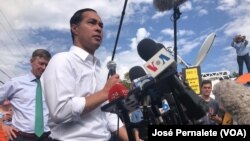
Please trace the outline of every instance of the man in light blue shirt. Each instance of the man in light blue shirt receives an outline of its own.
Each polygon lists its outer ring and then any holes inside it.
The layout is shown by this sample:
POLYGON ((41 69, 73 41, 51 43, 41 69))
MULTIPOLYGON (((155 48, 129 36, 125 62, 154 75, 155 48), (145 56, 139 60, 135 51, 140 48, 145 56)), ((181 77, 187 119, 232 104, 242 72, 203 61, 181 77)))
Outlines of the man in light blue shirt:
POLYGON ((34 51, 30 60, 31 66, 32 67, 31 72, 25 75, 19 77, 13 78, 0 87, 0 105, 7 99, 11 101, 10 102, 13 107, 12 126, 6 125, 3 127, 9 136, 9 139, 16 141, 50 141, 51 139, 49 138, 50 130, 47 125, 48 115, 48 110, 44 98, 42 102, 43 104, 43 124, 44 122, 43 134, 40 136, 35 135, 35 117, 36 95, 36 89, 38 84, 37 81, 40 77, 44 71, 51 57, 50 53, 46 50, 42 49, 38 49, 34 51))
POLYGON ((239 69, 239 76, 243 74, 243 62, 245 62, 248 72, 249 74, 250 72, 250 62, 249 51, 249 47, 247 47, 248 41, 246 40, 246 36, 236 35, 231 44, 231 46, 235 48, 236 49, 237 57, 237 61, 239 69))

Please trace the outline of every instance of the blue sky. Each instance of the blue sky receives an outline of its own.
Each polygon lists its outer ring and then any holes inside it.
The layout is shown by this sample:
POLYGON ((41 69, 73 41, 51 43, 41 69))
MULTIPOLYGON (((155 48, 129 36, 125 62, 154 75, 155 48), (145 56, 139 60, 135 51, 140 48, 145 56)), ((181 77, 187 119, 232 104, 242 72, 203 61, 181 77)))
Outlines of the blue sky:
MULTIPOLYGON (((29 61, 31 54, 35 49, 40 48, 48 49, 53 54, 68 50, 72 42, 69 27, 69 19, 76 10, 87 7, 96 9, 99 14, 102 18, 104 23, 104 38, 102 46, 99 48, 95 55, 101 59, 103 64, 103 74, 105 79, 108 71, 106 67, 107 62, 110 60, 115 42, 122 11, 125 2, 121 0, 52 0, 0 0, 0 71, 0 81, 5 82, 11 77, 19 76, 30 71, 29 61)), ((177 42, 178 54, 186 62, 192 65, 195 61, 197 54, 205 39, 211 33, 215 33, 216 37, 208 54, 200 66, 202 72, 228 71, 233 72, 238 70, 235 51, 230 45, 233 37, 238 34, 246 35, 247 39, 250 37, 250 19, 249 12, 250 0, 189 0, 180 6, 181 15, 177 23, 177 42)), ((174 10, 159 12, 153 5, 153 0, 128 0, 128 2, 114 60, 117 64, 117 73, 123 78, 124 74, 132 67, 138 65, 142 66, 145 62, 140 58, 137 52, 137 44, 144 38, 150 38, 165 45, 173 47, 173 22, 170 20, 174 10)), ((177 67, 180 71, 184 66, 180 66, 177 67)))

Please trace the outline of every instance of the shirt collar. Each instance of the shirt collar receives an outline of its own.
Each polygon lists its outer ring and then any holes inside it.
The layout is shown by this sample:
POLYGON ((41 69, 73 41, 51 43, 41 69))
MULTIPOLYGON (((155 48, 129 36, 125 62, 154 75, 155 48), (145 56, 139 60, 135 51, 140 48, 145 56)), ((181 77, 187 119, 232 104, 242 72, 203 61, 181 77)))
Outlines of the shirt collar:
POLYGON ((100 65, 100 63, 99 59, 85 51, 85 50, 79 47, 73 45, 72 47, 71 45, 70 52, 72 52, 73 53, 83 60, 83 61, 88 60, 94 63, 97 63, 97 65, 100 65))
POLYGON ((32 72, 30 72, 26 75, 28 75, 28 78, 30 82, 35 81, 37 79, 32 72))

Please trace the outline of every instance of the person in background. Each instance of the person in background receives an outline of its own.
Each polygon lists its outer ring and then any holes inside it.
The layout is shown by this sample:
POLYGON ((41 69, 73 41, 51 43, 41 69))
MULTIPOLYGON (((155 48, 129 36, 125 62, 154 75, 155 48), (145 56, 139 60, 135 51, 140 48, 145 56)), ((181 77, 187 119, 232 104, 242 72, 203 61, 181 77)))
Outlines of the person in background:
POLYGON ((95 10, 88 8, 84 9, 80 9, 74 13, 70 20, 70 26, 73 44, 68 52, 64 52, 54 55, 48 65, 42 77, 42 85, 45 97, 50 113, 49 120, 49 124, 51 128, 51 136, 54 140, 67 141, 106 141, 110 139, 112 133, 118 131, 120 139, 124 141, 128 141, 128 138, 126 130, 121 120, 114 114, 102 111, 100 107, 107 103, 109 91, 114 85, 120 81, 119 76, 117 74, 110 76, 103 88, 101 80, 101 67, 100 61, 94 54, 101 44, 103 37, 103 23, 100 17, 95 10))
POLYGON ((4 115, 4 110, 3 112, 2 107, 0 107, 0 141, 8 141, 7 135, 6 134, 4 130, 3 129, 4 115))
POLYGON ((3 127, 10 140, 17 141, 49 141, 51 140, 49 136, 50 130, 47 125, 48 115, 48 110, 45 101, 42 96, 41 92, 40 77, 44 71, 52 55, 46 50, 42 49, 38 49, 34 51, 30 60, 31 66, 31 71, 25 75, 13 78, 0 87, 0 104, 3 104, 4 101, 9 100, 12 106, 13 110, 12 125, 4 125, 3 127))
POLYGON ((248 43, 247 39, 246 41, 246 36, 238 35, 234 37, 232 42, 231 45, 231 46, 235 48, 237 55, 237 60, 238 66, 239 72, 238 70, 239 76, 243 74, 243 63, 245 62, 246 67, 248 71, 249 74, 250 72, 250 62, 249 51, 249 47, 247 47, 248 43))
POLYGON ((232 117, 225 109, 221 102, 221 98, 220 100, 218 97, 219 94, 217 88, 218 90, 218 84, 226 80, 230 80, 228 79, 220 79, 220 81, 213 86, 213 88, 212 92, 214 96, 214 98, 217 102, 219 104, 219 108, 223 110, 224 112, 224 114, 222 116, 222 121, 221 125, 233 125, 234 123, 234 121, 232 117))
MULTIPOLYGON (((137 123, 137 124, 141 122, 143 119, 143 114, 141 109, 139 108, 136 109, 136 110, 132 112, 130 117, 131 119, 129 120, 133 123, 137 123)), ((135 141, 140 141, 143 139, 140 139, 140 135, 141 137, 140 132, 139 125, 138 128, 134 128, 133 131, 134 129, 134 133, 135 141)), ((142 125, 141 128, 143 128, 142 125)))
POLYGON ((224 126, 225 125, 231 124, 236 125, 250 125, 250 108, 249 110, 250 105, 249 101, 250 97, 250 88, 241 83, 238 82, 234 80, 223 80, 215 85, 213 90, 215 95, 216 99, 219 103, 225 110, 228 116, 225 120, 224 126))
POLYGON ((0 104, 0 108, 2 109, 4 115, 3 116, 3 120, 4 124, 8 125, 12 125, 11 121, 12 119, 13 111, 12 106, 9 100, 5 100, 1 106, 0 104))
POLYGON ((206 114, 202 119, 202 124, 207 125, 218 125, 222 123, 222 118, 223 113, 219 107, 219 105, 217 101, 216 101, 212 98, 210 96, 212 89, 212 82, 209 80, 203 80, 201 84, 201 95, 200 95, 202 99, 203 99, 205 104, 207 105, 208 109, 206 110, 206 114))

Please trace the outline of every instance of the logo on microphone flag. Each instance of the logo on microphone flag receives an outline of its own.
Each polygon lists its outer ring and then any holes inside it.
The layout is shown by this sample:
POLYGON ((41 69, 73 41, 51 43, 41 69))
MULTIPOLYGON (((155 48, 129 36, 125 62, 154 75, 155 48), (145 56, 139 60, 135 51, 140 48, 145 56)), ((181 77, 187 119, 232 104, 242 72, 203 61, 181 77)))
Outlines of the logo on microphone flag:
POLYGON ((170 65, 174 62, 174 59, 171 54, 167 51, 165 50, 167 49, 163 48, 159 51, 151 58, 144 64, 145 69, 154 77, 158 76, 162 71, 163 71, 170 65))
POLYGON ((128 91, 126 87, 120 83, 115 84, 112 88, 111 86, 111 89, 109 91, 108 99, 110 102, 117 99, 122 97, 125 98, 127 97, 128 93, 128 91))

